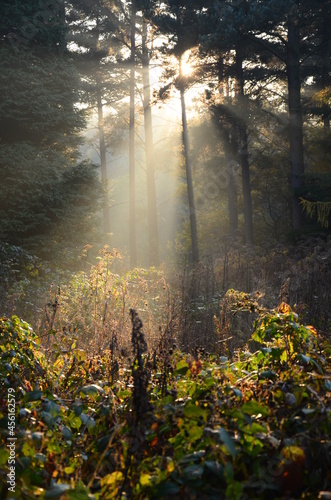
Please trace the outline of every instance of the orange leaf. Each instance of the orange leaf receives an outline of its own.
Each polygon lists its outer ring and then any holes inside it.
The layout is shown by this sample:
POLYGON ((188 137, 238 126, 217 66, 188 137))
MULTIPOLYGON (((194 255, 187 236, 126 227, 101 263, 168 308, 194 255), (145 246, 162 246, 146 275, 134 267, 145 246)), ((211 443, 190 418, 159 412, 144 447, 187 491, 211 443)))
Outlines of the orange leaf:
POLYGON ((158 437, 156 437, 152 440, 151 445, 152 447, 157 445, 158 441, 158 437))
POLYGON ((314 327, 310 325, 306 325, 306 328, 315 336, 317 336, 317 332, 315 328, 314 327))

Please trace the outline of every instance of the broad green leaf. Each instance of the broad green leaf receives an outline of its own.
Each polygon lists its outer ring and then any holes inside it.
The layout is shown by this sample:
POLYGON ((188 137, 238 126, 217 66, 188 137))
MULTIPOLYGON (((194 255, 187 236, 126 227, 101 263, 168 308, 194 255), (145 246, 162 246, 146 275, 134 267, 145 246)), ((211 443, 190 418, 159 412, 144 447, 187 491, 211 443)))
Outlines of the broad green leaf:
POLYGON ((241 399, 242 399, 242 394, 240 390, 236 388, 232 388, 234 394, 241 399))
POLYGON ((49 413, 52 417, 56 417, 60 412, 60 406, 56 403, 50 399, 45 406, 45 411, 49 413))
POLYGON ((175 375, 185 375, 189 369, 189 366, 187 362, 185 361, 179 361, 176 366, 176 368, 174 372, 175 375))
POLYGON ((235 447, 235 445, 230 435, 225 429, 221 427, 221 428, 218 429, 218 432, 221 440, 224 444, 232 457, 236 457, 237 453, 237 451, 235 447))
POLYGON ((96 422, 94 418, 84 413, 83 412, 80 416, 80 418, 83 424, 88 426, 86 427, 89 429, 95 428, 96 422))
POLYGON ((201 450, 194 452, 184 456, 180 458, 179 463, 182 464, 193 462, 200 462, 202 458, 206 455, 206 451, 204 450, 201 450))
POLYGON ((207 459, 204 463, 205 467, 209 470, 215 475, 223 479, 224 475, 224 471, 223 467, 219 462, 208 460, 207 459))
POLYGON ((39 390, 32 390, 34 391, 27 392, 24 398, 27 401, 35 401, 40 400, 43 394, 43 392, 39 390))
POLYGON ((197 479, 201 477, 204 471, 204 467, 201 465, 194 464, 192 465, 188 465, 188 466, 184 468, 183 472, 185 476, 186 476, 190 479, 197 479))
POLYGON ((31 444, 27 441, 23 444, 22 448, 22 452, 24 456, 29 457, 34 457, 35 455, 35 448, 34 444, 31 444))
POLYGON ((316 409, 312 408, 304 408, 301 410, 305 415, 309 415, 312 414, 316 412, 316 409))
POLYGON ((99 394, 103 394, 104 392, 103 388, 96 384, 90 384, 92 385, 88 385, 81 388, 80 391, 89 396, 94 397, 98 395, 99 394))
POLYGON ((65 426, 64 428, 63 426, 62 432, 61 430, 63 437, 64 435, 65 440, 68 441, 72 438, 72 431, 68 428, 70 427, 65 426))
POLYGON ((196 405, 189 403, 183 408, 183 412, 186 417, 191 418, 195 418, 199 419, 201 416, 205 422, 207 418, 207 411, 196 405))
POLYGON ((57 483, 57 484, 53 486, 48 490, 46 491, 45 496, 44 495, 45 500, 59 498, 66 492, 67 492, 70 488, 69 484, 61 483, 57 483))
POLYGON ((265 370, 259 373, 260 377, 260 378, 267 379, 273 379, 277 377, 277 375, 274 371, 270 370, 265 370))
POLYGON ((41 414, 41 416, 44 422, 50 427, 52 427, 54 425, 55 421, 52 415, 49 413, 45 411, 42 411, 41 414))
POLYGON ((300 354, 299 357, 305 364, 309 364, 311 362, 311 358, 310 357, 303 354, 300 354))
POLYGON ((331 391, 331 381, 327 379, 325 381, 325 386, 328 391, 331 391))
POLYGON ((82 423, 80 416, 76 416, 73 412, 69 419, 68 423, 69 423, 71 428, 78 429, 81 427, 82 423))
POLYGON ((89 493, 89 491, 82 481, 78 481, 74 489, 66 492, 66 497, 67 497, 71 500, 91 500, 91 498, 93 498, 89 493))
POLYGON ((43 439, 44 435, 44 433, 40 432, 33 432, 31 435, 31 437, 33 440, 40 441, 43 439))
POLYGON ((270 411, 269 411, 268 407, 262 405, 256 401, 254 400, 253 400, 243 404, 241 407, 241 411, 251 416, 261 414, 262 416, 266 416, 269 415, 270 411))

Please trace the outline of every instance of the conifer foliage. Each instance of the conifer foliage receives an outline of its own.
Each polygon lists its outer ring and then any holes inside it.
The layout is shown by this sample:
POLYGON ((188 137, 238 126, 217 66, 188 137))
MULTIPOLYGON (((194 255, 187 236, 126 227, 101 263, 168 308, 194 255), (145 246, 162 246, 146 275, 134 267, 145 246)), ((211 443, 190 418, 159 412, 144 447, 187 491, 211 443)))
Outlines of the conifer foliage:
POLYGON ((0 169, 2 184, 2 192, 0 206, 0 237, 11 244, 22 245, 39 253, 48 254, 55 246, 55 242, 60 242, 70 234, 71 243, 78 243, 83 230, 87 231, 93 220, 92 210, 98 190, 98 183, 94 166, 79 160, 80 133, 85 125, 84 115, 79 105, 79 79, 66 49, 64 9, 63 3, 57 0, 41 4, 37 2, 1 2, 1 16, 0 46, 2 68, 0 79, 0 89, 2 97, 0 108, 0 169))

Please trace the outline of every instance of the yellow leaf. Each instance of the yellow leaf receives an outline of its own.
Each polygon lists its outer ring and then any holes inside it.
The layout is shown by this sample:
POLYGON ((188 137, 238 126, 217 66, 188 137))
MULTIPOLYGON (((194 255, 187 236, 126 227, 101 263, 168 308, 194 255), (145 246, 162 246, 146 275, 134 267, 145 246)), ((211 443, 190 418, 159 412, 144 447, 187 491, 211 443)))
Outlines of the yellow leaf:
POLYGON ((167 470, 171 473, 175 470, 175 466, 173 461, 170 461, 167 465, 167 470))
POLYGON ((123 480, 123 473, 120 471, 116 471, 112 473, 105 476, 101 481, 102 485, 111 485, 115 483, 119 482, 123 480))
POLYGON ((291 311, 291 307, 289 305, 284 302, 282 302, 279 306, 278 308, 278 312, 283 314, 290 313, 291 311))
POLYGON ((145 486, 149 484, 150 482, 151 476, 150 474, 142 473, 140 477, 140 484, 143 486, 145 486))

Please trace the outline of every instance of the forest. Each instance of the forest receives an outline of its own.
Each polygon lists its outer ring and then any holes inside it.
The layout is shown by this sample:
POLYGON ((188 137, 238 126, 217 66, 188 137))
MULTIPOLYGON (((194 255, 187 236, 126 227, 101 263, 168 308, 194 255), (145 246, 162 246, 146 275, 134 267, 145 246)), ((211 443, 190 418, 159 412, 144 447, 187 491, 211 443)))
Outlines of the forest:
POLYGON ((128 499, 331 500, 331 226, 331 4, 325 0, 0 0, 0 499, 121 500, 128 499))

